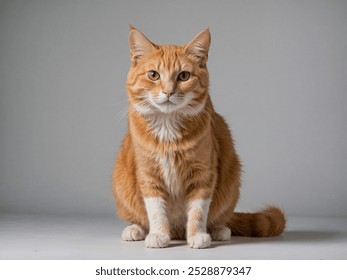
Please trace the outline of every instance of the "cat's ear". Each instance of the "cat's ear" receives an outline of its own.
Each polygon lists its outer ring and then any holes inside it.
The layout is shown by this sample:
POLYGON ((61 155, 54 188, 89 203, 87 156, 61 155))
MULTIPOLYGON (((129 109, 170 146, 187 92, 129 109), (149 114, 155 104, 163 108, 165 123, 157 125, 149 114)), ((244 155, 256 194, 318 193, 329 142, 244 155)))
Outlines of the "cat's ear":
POLYGON ((209 30, 208 28, 197 35, 189 44, 185 46, 185 51, 186 55, 193 57, 193 59, 197 61, 201 66, 205 66, 207 61, 209 48, 211 39, 211 38, 209 30))
POLYGON ((156 50, 156 45, 151 42, 143 33, 133 27, 133 26, 129 25, 130 29, 129 41, 131 58, 133 63, 137 64, 137 62, 141 57, 150 53, 156 50))

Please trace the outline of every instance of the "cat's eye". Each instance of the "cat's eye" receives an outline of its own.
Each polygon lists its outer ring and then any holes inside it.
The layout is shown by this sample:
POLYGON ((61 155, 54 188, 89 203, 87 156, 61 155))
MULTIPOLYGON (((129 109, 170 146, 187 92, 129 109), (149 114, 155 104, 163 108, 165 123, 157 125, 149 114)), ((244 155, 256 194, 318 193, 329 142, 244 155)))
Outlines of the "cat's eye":
POLYGON ((187 81, 190 77, 190 73, 186 71, 182 71, 184 72, 179 73, 178 78, 179 81, 187 81))
POLYGON ((157 81, 160 77, 159 73, 155 71, 152 70, 148 72, 147 75, 149 79, 153 81, 157 81))

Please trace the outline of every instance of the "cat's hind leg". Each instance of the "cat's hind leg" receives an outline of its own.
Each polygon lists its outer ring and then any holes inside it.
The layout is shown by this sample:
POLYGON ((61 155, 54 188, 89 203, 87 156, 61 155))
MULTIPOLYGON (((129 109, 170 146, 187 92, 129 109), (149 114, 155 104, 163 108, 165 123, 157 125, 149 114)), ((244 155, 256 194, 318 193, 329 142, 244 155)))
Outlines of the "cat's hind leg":
POLYGON ((228 227, 224 226, 216 226, 211 229, 211 234, 212 240, 217 241, 227 241, 231 239, 231 231, 228 227))
POLYGON ((122 233, 122 240, 127 241, 135 241, 144 240, 146 236, 146 232, 145 231, 140 225, 136 224, 132 224, 124 229, 122 233))

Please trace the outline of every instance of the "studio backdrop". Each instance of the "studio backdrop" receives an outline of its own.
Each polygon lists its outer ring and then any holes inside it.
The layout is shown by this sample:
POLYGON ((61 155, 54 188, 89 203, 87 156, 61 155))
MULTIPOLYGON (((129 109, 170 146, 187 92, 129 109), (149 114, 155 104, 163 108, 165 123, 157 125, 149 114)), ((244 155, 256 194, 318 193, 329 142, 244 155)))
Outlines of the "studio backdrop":
POLYGON ((212 40, 208 64, 210 75, 210 93, 216 110, 225 117, 233 133, 237 150, 243 164, 243 185, 238 209, 251 211, 270 203, 277 203, 290 215, 344 216, 347 212, 347 1, 326 0, 286 1, 199 1, 195 0, 155 1, 73 0, 49 1, 1 0, 0 8, 0 212, 5 213, 82 214, 87 215, 114 215, 115 209, 111 191, 111 175, 115 157, 127 128, 125 80, 130 65, 128 39, 130 23, 158 44, 184 45, 203 29, 210 28, 212 40))

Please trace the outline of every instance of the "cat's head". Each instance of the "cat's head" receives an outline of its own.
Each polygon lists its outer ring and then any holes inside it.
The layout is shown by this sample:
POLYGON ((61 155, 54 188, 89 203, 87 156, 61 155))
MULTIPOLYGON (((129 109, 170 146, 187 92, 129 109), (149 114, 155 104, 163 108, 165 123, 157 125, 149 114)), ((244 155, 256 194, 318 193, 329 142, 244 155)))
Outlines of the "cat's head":
POLYGON ((129 39, 131 59, 131 67, 128 74, 127 85, 129 101, 131 106, 139 113, 145 115, 157 113, 163 113, 165 114, 175 112, 189 116, 196 115, 203 110, 208 94, 208 72, 206 66, 210 41, 210 33, 208 29, 204 30, 193 39, 189 44, 182 46, 167 45, 163 46, 152 43, 144 34, 132 27, 131 27, 129 39))

